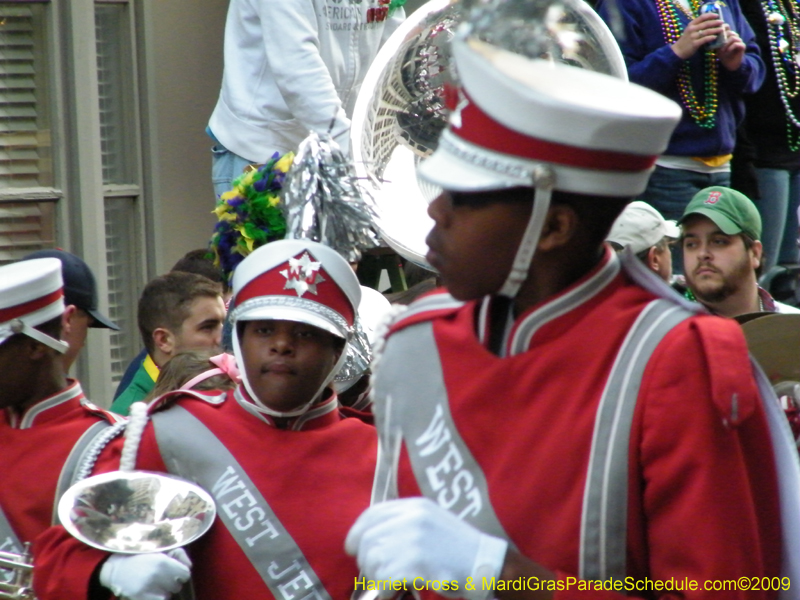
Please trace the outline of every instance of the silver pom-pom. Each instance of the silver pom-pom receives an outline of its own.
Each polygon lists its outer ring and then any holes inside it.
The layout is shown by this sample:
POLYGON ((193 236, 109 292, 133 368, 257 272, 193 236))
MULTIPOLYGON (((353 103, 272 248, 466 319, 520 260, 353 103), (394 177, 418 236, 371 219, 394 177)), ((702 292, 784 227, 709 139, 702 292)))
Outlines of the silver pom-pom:
POLYGON ((377 246, 378 241, 372 226, 375 216, 372 198, 359 186, 353 164, 344 154, 331 136, 312 132, 301 144, 283 185, 283 205, 287 226, 286 239, 308 239, 320 242, 336 250, 352 264, 360 260, 361 250, 377 246))

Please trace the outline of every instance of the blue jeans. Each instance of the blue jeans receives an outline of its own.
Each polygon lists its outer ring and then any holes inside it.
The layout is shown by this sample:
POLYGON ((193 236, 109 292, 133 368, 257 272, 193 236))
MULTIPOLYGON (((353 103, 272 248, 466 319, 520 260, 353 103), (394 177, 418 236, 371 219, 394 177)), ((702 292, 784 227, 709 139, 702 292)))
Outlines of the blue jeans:
MULTIPOLYGON (((657 165, 648 182, 647 190, 637 198, 655 207, 666 220, 679 220, 682 216, 685 208, 697 192, 705 188, 713 186, 730 186, 730 172, 708 173, 700 173, 686 170, 665 168, 657 165)), ((682 248, 675 246, 672 254, 673 270, 674 274, 684 274, 682 248)))
POLYGON ((798 206, 800 206, 800 169, 791 170, 764 168, 756 168, 760 198, 758 208, 762 218, 762 234, 761 239, 764 249, 764 273, 777 264, 794 264, 798 262, 798 206))
POLYGON ((234 153, 221 144, 217 143, 211 148, 212 156, 212 183, 214 188, 215 200, 219 200, 221 194, 232 189, 232 181, 242 173, 245 167, 254 163, 234 153))

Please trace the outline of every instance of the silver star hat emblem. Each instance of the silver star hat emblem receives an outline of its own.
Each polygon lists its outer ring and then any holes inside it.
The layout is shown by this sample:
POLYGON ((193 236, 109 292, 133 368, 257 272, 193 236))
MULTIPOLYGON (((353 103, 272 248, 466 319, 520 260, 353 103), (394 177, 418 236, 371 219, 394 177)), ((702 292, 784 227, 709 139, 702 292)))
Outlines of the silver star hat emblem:
POLYGON ((290 258, 288 261, 289 268, 278 272, 287 279, 284 289, 294 289, 300 298, 307 292, 318 294, 316 285, 327 280, 319 273, 321 266, 321 262, 313 260, 307 251, 299 258, 290 258))

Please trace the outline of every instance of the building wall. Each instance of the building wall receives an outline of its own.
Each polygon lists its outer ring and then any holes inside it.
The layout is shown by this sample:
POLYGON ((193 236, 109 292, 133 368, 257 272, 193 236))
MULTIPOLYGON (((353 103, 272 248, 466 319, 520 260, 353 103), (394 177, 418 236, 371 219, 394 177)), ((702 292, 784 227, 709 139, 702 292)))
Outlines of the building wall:
POLYGON ((185 252, 207 245, 216 219, 210 212, 214 207, 214 196, 210 178, 210 140, 205 133, 205 127, 216 102, 222 75, 222 54, 224 25, 228 2, 224 0, 170 0, 151 2, 147 25, 148 52, 152 53, 150 81, 154 84, 150 92, 151 117, 154 121, 155 140, 150 144, 159 159, 152 161, 154 172, 153 204, 155 208, 155 243, 157 250, 148 270, 150 276, 166 272, 185 252))

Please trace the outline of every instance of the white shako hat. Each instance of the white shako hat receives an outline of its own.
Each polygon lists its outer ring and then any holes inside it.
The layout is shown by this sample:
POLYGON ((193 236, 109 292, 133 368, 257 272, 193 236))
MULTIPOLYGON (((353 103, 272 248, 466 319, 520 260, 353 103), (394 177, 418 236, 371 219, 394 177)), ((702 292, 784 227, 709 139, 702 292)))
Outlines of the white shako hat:
POLYGON ((320 243, 303 239, 275 241, 258 248, 244 259, 234 272, 233 287, 235 307, 232 316, 232 321, 269 319, 301 322, 320 328, 346 340, 351 336, 361 292, 357 278, 347 261, 333 249, 320 243))
POLYGON ((481 191, 531 185, 536 188, 533 213, 508 280, 499 293, 514 298, 525 279, 549 205, 551 190, 602 196, 634 197, 645 189, 657 156, 663 152, 681 115, 681 109, 676 103, 651 90, 607 75, 541 59, 531 59, 458 33, 451 44, 461 86, 457 98, 450 101, 451 114, 448 127, 440 137, 438 147, 431 157, 419 164, 419 175, 429 182, 451 191, 481 191))
POLYGON ((658 243, 665 237, 676 239, 680 236, 680 229, 675 221, 666 221, 658 210, 643 201, 634 201, 627 205, 614 223, 606 239, 624 248, 629 246, 635 254, 645 251, 658 243))
POLYGON ((317 327, 347 341, 351 339, 361 294, 361 290, 356 276, 349 264, 338 252, 320 243, 303 239, 285 239, 269 243, 256 249, 237 266, 233 276, 234 308, 232 312, 234 354, 240 366, 245 387, 262 412, 279 417, 296 416, 305 412, 343 365, 347 354, 345 347, 338 362, 314 398, 303 408, 289 412, 278 412, 261 405, 252 390, 242 365, 237 322, 251 320, 285 320, 303 323, 317 327))
POLYGON ((63 287, 61 268, 61 262, 54 258, 43 258, 17 262, 0 267, 0 345, 14 334, 24 334, 62 353, 67 350, 69 345, 33 328, 61 316, 64 312, 63 287))

